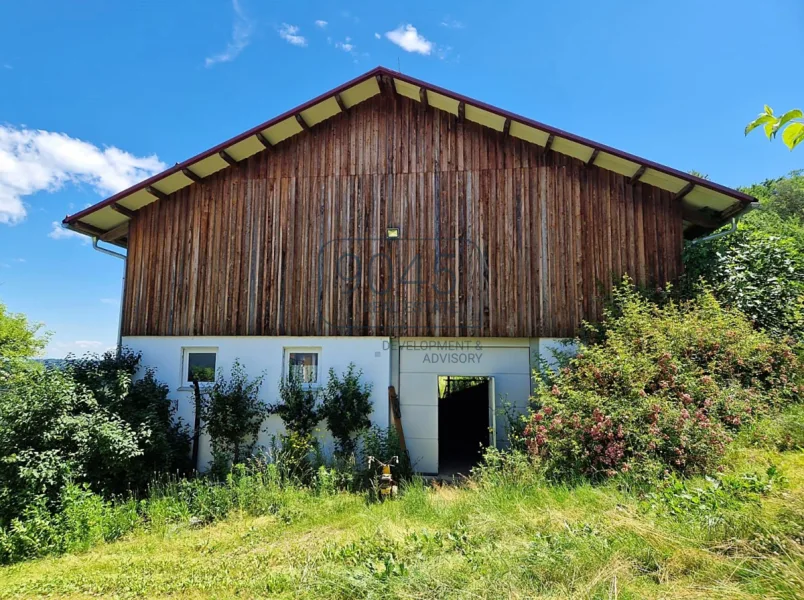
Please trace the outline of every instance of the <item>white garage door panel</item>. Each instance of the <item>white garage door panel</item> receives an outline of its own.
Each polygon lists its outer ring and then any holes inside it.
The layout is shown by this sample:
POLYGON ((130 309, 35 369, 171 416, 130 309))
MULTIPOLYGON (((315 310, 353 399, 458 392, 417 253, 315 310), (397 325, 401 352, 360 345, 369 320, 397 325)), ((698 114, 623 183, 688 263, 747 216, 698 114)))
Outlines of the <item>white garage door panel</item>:
POLYGON ((420 473, 438 473, 438 439, 408 438, 406 437, 408 451, 415 470, 420 473))
POLYGON ((433 395, 433 389, 437 389, 438 381, 438 374, 427 374, 417 373, 403 378, 403 385, 400 386, 399 395, 400 404, 404 406, 413 405, 422 405, 426 406, 437 407, 438 401, 437 394, 433 395))
POLYGON ((438 439, 438 409, 437 405, 430 406, 406 405, 401 408, 402 412, 402 422, 406 438, 409 436, 420 438, 427 438, 438 439))

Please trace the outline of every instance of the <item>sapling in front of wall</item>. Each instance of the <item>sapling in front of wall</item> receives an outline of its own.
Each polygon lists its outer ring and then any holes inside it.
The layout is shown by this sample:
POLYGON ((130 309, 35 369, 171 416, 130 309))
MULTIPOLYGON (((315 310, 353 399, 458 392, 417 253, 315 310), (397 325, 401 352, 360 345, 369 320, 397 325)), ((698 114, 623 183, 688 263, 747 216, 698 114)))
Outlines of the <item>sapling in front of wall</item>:
POLYGON ((269 412, 269 408, 259 397, 259 390, 263 380, 263 374, 251 381, 247 376, 244 368, 239 361, 235 359, 229 379, 225 377, 221 369, 214 384, 203 396, 201 410, 205 429, 211 439, 213 455, 213 467, 228 467, 230 462, 237 464, 250 455, 256 442, 261 427, 269 412))
POLYGON ((362 370, 357 370, 354 363, 350 363, 340 379, 333 369, 329 369, 329 380, 324 391, 324 398, 321 411, 335 440, 336 446, 336 454, 342 458, 346 458, 354 454, 356 443, 356 435, 360 432, 369 428, 371 424, 369 417, 372 411, 370 398, 373 385, 366 383, 361 383, 362 370))
POLYGON ((317 449, 316 439, 313 434, 322 417, 317 407, 319 391, 304 384, 302 378, 298 372, 291 370, 288 377, 279 381, 279 402, 270 407, 271 413, 276 414, 282 419, 287 433, 279 437, 280 447, 276 447, 275 440, 272 444, 274 452, 273 460, 280 466, 280 470, 295 481, 309 482, 315 471, 310 457, 317 449))
POLYGON ((322 418, 316 406, 318 399, 318 395, 316 390, 305 385, 297 372, 291 371, 286 379, 281 379, 279 383, 279 402, 270 407, 270 412, 279 415, 284 423, 286 430, 299 436, 304 439, 311 439, 315 428, 322 418))

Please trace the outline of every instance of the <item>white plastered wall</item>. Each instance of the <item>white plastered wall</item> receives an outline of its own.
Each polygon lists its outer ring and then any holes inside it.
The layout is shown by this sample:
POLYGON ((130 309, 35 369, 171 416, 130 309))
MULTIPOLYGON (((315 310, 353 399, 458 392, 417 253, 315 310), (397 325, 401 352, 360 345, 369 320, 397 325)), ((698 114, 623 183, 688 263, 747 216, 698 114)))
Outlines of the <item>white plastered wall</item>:
MULTIPOLYGON (((178 405, 177 415, 190 426, 194 421, 194 403, 192 390, 186 386, 183 357, 187 348, 216 348, 218 367, 228 374, 235 359, 239 359, 250 377, 265 376, 259 395, 267 403, 275 403, 278 399, 278 384, 284 373, 284 361, 285 349, 320 348, 319 365, 319 382, 324 386, 329 368, 341 374, 352 361, 363 373, 362 380, 373 385, 372 398, 374 409, 371 418, 373 423, 384 428, 389 424, 387 387, 390 383, 390 338, 375 337, 168 337, 123 337, 123 346, 142 353, 142 366, 156 369, 156 378, 169 387, 171 397, 178 405)), ((268 446, 271 436, 284 431, 281 419, 275 414, 266 420, 257 445, 268 446)), ((209 439, 202 435, 198 465, 203 469, 212 460, 209 439)), ((331 450, 331 439, 322 421, 318 435, 327 450, 331 450)))

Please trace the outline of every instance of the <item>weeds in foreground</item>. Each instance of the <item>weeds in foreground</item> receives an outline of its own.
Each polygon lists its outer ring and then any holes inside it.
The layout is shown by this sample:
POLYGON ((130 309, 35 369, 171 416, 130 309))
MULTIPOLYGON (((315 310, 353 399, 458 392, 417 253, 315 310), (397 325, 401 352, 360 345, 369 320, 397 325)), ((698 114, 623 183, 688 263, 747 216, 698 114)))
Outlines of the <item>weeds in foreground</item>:
POLYGON ((642 497, 613 482, 602 485, 556 485, 541 480, 526 455, 494 455, 461 487, 433 487, 416 478, 404 485, 398 501, 374 504, 361 495, 337 490, 322 470, 317 484, 303 488, 284 484, 275 468, 251 472, 241 468, 221 483, 171 480, 155 485, 148 503, 124 503, 114 511, 86 497, 70 518, 76 533, 71 551, 83 554, 23 563, 0 570, 0 598, 50 595, 187 596, 266 596, 347 598, 368 597, 557 597, 616 598, 685 597, 714 598, 796 598, 802 588, 804 512, 804 456, 801 452, 774 453, 748 448, 729 458, 736 467, 713 479, 672 480, 642 497), (770 455, 776 466, 769 471, 766 463, 770 455))

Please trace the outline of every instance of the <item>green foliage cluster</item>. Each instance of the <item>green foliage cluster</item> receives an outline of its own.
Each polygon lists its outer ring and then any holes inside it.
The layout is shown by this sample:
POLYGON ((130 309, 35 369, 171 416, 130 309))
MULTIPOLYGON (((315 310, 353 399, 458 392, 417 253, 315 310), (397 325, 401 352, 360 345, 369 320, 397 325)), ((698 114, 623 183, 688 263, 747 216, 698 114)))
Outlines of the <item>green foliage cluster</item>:
POLYGON ((155 471, 186 470, 189 438, 186 428, 173 419, 175 408, 167 396, 167 388, 156 381, 152 372, 148 371, 137 382, 132 379, 140 364, 140 355, 124 351, 118 356, 112 352, 99 356, 89 356, 76 361, 65 369, 23 369, 4 386, 0 399, 0 516, 0 525, 6 525, 27 507, 41 504, 57 512, 63 492, 69 482, 86 483, 93 490, 107 495, 143 489, 155 471))
POLYGON ((263 423, 269 412, 269 408, 259 397, 259 391, 263 381, 263 375, 251 380, 247 375, 244 366, 236 359, 232 366, 228 379, 221 370, 213 385, 202 395, 201 412, 204 427, 211 439, 214 467, 217 472, 224 473, 228 471, 229 465, 240 463, 251 454, 263 423))
POLYGON ((753 328, 751 323, 738 311, 723 308, 708 291, 691 300, 656 305, 648 301, 626 281, 613 292, 613 304, 597 334, 597 342, 581 346, 576 357, 557 373, 546 372, 535 388, 532 410, 524 433, 527 447, 541 462, 548 476, 555 478, 580 477, 600 479, 628 472, 648 481, 672 472, 684 475, 714 472, 735 432, 756 419, 800 401, 804 388, 802 365, 789 345, 753 328))
POLYGON ((103 409, 117 416, 134 431, 141 433, 140 454, 116 476, 108 477, 103 485, 109 493, 122 493, 129 490, 144 490, 156 472, 175 472, 188 473, 193 467, 188 460, 189 432, 187 425, 176 418, 176 404, 168 399, 169 387, 158 380, 154 369, 142 367, 141 354, 124 349, 119 353, 110 350, 102 355, 89 355, 69 361, 68 372, 74 381, 89 391, 103 409))
MULTIPOLYGON (((103 542, 111 542, 129 533, 141 530, 162 532, 179 523, 197 527, 225 519, 235 511, 253 516, 274 515, 286 524, 297 518, 290 502, 300 495, 311 494, 316 497, 332 496, 343 491, 363 493, 370 489, 374 472, 367 469, 364 459, 350 464, 353 470, 343 470, 343 463, 329 465, 320 457, 314 462, 309 459, 313 447, 292 433, 282 439, 296 446, 272 444, 267 453, 258 453, 231 467, 224 476, 186 478, 166 473, 157 474, 140 501, 130 494, 113 495, 96 493, 88 483, 78 485, 69 481, 56 490, 55 504, 42 495, 34 495, 16 515, 0 526, 0 565, 45 555, 82 551, 103 542)), ((389 452, 404 458, 394 431, 375 429, 363 432, 360 444, 368 452, 382 453, 389 452)), ((403 460, 394 473, 399 480, 405 481, 413 477, 410 462, 403 460)))
POLYGON ((29 322, 25 315, 9 312, 5 305, 0 301, 0 367, 3 365, 1 361, 17 359, 28 359, 39 356, 46 346, 48 339, 48 335, 40 335, 42 325, 29 322))
POLYGON ((322 418, 318 406, 318 390, 304 383, 292 370, 285 379, 280 379, 279 386, 279 401, 271 406, 271 412, 280 416, 288 431, 297 434, 303 438, 311 438, 318 424, 322 418))
POLYGON ((738 513, 744 509, 746 504, 759 505, 762 497, 769 495, 773 490, 786 485, 786 478, 780 474, 777 467, 771 466, 762 473, 719 474, 715 477, 707 477, 701 483, 674 477, 663 483, 658 491, 647 493, 644 501, 652 511, 668 514, 673 517, 694 520, 704 518, 710 526, 729 519, 730 513, 738 513))
POLYGON ((354 455, 356 448, 356 436, 368 429, 371 425, 369 417, 373 408, 370 400, 372 388, 371 384, 361 382, 362 371, 357 368, 354 363, 350 363, 340 378, 334 370, 330 368, 327 385, 321 390, 304 384, 292 372, 279 382, 279 401, 270 408, 271 412, 280 416, 284 423, 286 429, 293 437, 284 441, 285 445, 297 446, 307 441, 314 446, 313 435, 314 431, 319 422, 326 420, 328 428, 335 439, 337 456, 342 460, 354 455))
POLYGON ((687 245, 684 252, 685 275, 682 281, 681 290, 686 297, 697 295, 699 283, 703 281, 723 304, 741 310, 759 327, 778 337, 793 336, 800 340, 804 339, 804 177, 798 171, 786 177, 767 181, 742 190, 760 199, 762 209, 750 213, 743 218, 735 233, 712 241, 687 245))
POLYGON ((778 132, 782 130, 782 138, 785 145, 792 150, 804 140, 804 113, 799 109, 791 109, 782 115, 777 116, 769 106, 765 105, 762 112, 751 122, 745 127, 745 136, 756 128, 761 127, 769 140, 774 139, 778 132))
POLYGON ((321 415, 326 419, 328 428, 336 440, 336 453, 342 457, 348 457, 355 452, 356 434, 369 428, 371 424, 369 417, 372 411, 371 398, 372 384, 361 383, 362 370, 357 370, 355 364, 351 362, 340 378, 336 374, 334 369, 330 369, 328 382, 323 394, 323 402, 321 408, 321 415))
POLYGON ((11 313, 4 304, 0 301, 0 386, 7 384, 10 380, 38 366, 32 362, 33 358, 40 356, 50 338, 48 333, 41 333, 42 325, 29 322, 24 314, 11 313))

